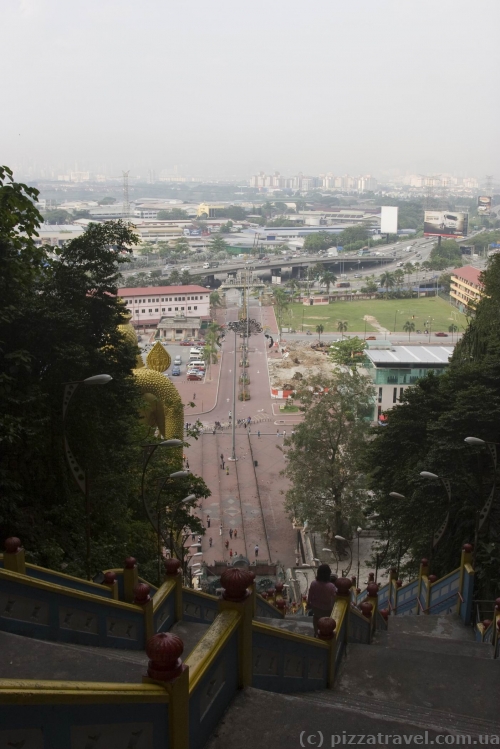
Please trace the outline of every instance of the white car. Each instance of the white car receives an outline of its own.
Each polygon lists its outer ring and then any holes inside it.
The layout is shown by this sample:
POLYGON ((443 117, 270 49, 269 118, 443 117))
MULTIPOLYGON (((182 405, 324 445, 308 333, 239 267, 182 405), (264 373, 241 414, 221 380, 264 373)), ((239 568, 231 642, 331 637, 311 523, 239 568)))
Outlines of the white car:
POLYGON ((180 355, 179 355, 175 357, 174 362, 174 366, 180 366, 182 363, 182 359, 180 355))
POLYGON ((190 267, 188 266, 183 266, 185 267, 181 267, 181 272, 190 271, 190 267))

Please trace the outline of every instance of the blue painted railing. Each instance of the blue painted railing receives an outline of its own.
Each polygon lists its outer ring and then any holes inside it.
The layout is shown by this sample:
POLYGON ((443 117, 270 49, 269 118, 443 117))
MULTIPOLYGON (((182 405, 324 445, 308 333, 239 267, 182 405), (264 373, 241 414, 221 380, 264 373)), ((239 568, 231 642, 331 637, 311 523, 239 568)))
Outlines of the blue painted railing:
POLYGON ((420 611, 417 613, 427 613, 427 604, 429 589, 429 582, 427 576, 422 576, 420 583, 420 588, 418 596, 419 606, 420 611))
POLYGON ((112 591, 110 587, 68 575, 48 569, 26 563, 26 576, 36 579, 51 583, 75 590, 77 590, 106 598, 112 598, 112 591))
POLYGON ((397 615, 403 615, 416 614, 418 610, 417 596, 419 583, 418 579, 409 582, 407 585, 397 589, 396 600, 396 611, 397 615))
POLYGON ((164 585, 160 587, 153 597, 153 629, 154 633, 165 632, 169 631, 171 627, 175 624, 176 619, 175 602, 175 583, 171 583, 168 580, 164 585))
POLYGON ((390 591, 391 581, 382 586, 379 590, 378 597, 378 608, 384 609, 388 607, 390 598, 390 591))
POLYGON ((474 572, 472 568, 469 564, 465 564, 463 570, 462 591, 459 597, 459 615, 465 625, 468 626, 471 622, 473 605, 474 585, 474 572))
POLYGON ((329 654, 329 646, 320 640, 293 633, 258 622, 253 622, 252 651, 253 662, 252 667, 252 686, 267 691, 283 693, 306 691, 326 688, 328 676, 329 654))
POLYGON ((355 609, 351 607, 349 611, 348 642, 356 643, 369 644, 371 640, 371 622, 359 612, 355 609))
POLYGON ((45 582, 32 580, 23 575, 0 569, 0 630, 37 638, 68 643, 127 649, 143 649, 145 642, 144 611, 137 606, 106 599, 76 590, 70 590, 45 582))
POLYGON ((430 590, 429 610, 429 614, 450 613, 457 610, 457 604, 460 582, 460 567, 458 569, 433 583, 430 590))
POLYGON ((209 624, 213 622, 219 611, 219 599, 214 596, 187 588, 183 588, 182 593, 182 619, 186 621, 204 623, 209 624))
POLYGON ((114 701, 110 701, 106 691, 110 691, 110 686, 97 683, 78 684, 78 689, 74 682, 39 682, 0 680, 0 741, 3 746, 19 747, 23 746, 59 748, 96 746, 111 747, 147 747, 151 749, 168 749, 170 745, 168 699, 166 691, 161 687, 153 685, 113 684, 114 701))

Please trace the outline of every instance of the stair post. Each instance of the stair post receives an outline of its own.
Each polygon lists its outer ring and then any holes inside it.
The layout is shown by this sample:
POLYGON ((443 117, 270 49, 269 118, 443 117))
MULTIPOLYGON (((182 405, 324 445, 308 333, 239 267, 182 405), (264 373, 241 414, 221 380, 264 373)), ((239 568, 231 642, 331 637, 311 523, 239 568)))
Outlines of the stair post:
POLYGON ((332 617, 323 617, 318 620, 318 639, 328 643, 329 647, 328 672, 327 679, 327 684, 328 688, 332 689, 334 684, 335 674, 336 638, 335 636, 336 622, 332 617))
POLYGON ((430 587, 428 576, 429 574, 429 559, 423 558, 420 563, 418 580, 417 597, 417 615, 424 614, 428 614, 430 587), (425 588, 425 605, 422 612, 422 608, 421 593, 423 585, 425 588))
POLYGON ((473 595, 475 571, 472 566, 473 548, 471 544, 466 543, 462 548, 461 556, 459 584, 457 606, 457 612, 465 625, 469 625, 471 620, 473 601, 473 595))
POLYGON ((219 606, 219 611, 232 610, 237 611, 240 616, 239 629, 238 682, 240 688, 251 686, 253 669, 252 638, 253 603, 252 596, 248 589, 254 579, 247 570, 234 567, 230 567, 221 574, 220 583, 224 590, 219 606))
POLYGON ((134 596, 133 603, 142 607, 144 616, 145 640, 145 644, 154 634, 153 609, 153 602, 150 593, 151 587, 145 583, 138 583, 134 589, 134 596))
POLYGON ((118 582, 117 580, 116 573, 112 571, 107 571, 104 575, 104 579, 102 584, 109 588, 110 588, 113 600, 119 600, 118 582))
POLYGON ((172 557, 166 559, 164 565, 167 580, 174 580, 175 584, 175 622, 182 620, 183 609, 182 596, 182 585, 181 562, 177 559, 172 557))
POLYGON ((184 649, 184 642, 176 635, 167 632, 156 634, 149 639, 146 645, 146 652, 150 660, 148 665, 147 676, 143 677, 143 683, 154 683, 164 687, 169 697, 168 706, 170 749, 189 749, 189 667, 182 663, 181 656, 184 649))
POLYGON ((397 568, 391 568, 389 572, 389 608, 388 606, 390 615, 394 610, 394 613, 396 608, 397 588, 397 583, 396 585, 397 577, 397 568))
POLYGON ((125 561, 125 566, 123 571, 124 591, 124 598, 125 602, 132 603, 134 596, 134 589, 138 582, 138 570, 136 558, 130 556, 125 561))
POLYGON ((25 557, 25 552, 20 539, 16 537, 10 537, 5 540, 4 548, 5 548, 3 557, 4 565, 4 569, 24 575, 26 574, 25 557))

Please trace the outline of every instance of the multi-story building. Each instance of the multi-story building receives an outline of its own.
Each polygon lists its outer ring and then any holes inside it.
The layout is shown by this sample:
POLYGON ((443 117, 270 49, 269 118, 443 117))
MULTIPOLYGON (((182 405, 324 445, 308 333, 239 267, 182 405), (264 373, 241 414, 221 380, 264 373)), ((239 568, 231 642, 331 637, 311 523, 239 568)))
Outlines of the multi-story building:
POLYGON ((481 271, 469 265, 453 270, 451 275, 450 292, 450 296, 454 304, 463 312, 472 311, 483 295, 484 291, 484 287, 480 280, 481 271))
POLYGON ((193 285, 179 286, 142 287, 136 288, 118 288, 118 295, 124 302, 131 315, 131 322, 134 326, 143 328, 157 326, 161 319, 166 317, 179 318, 177 317, 208 319, 210 311, 210 290, 204 287, 193 285))
POLYGON ((453 352, 453 346, 410 346, 395 346, 391 348, 369 349, 365 352, 367 363, 365 372, 372 379, 375 390, 375 399, 373 421, 378 420, 383 412, 390 409, 399 402, 406 388, 431 371, 440 375, 448 366, 450 358, 453 352))

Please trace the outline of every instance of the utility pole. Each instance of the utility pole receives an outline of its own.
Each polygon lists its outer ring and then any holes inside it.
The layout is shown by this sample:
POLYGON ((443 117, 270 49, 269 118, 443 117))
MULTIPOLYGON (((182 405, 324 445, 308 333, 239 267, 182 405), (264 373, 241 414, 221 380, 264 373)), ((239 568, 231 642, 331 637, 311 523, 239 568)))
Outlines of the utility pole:
POLYGON ((122 171, 123 179, 123 204, 122 209, 123 217, 128 219, 130 214, 129 189, 129 182, 128 182, 130 170, 126 171, 122 171))

